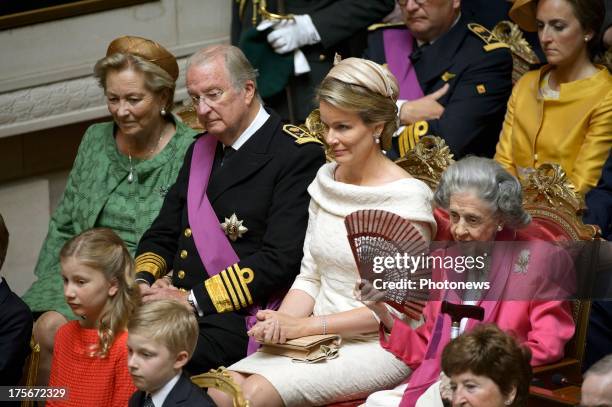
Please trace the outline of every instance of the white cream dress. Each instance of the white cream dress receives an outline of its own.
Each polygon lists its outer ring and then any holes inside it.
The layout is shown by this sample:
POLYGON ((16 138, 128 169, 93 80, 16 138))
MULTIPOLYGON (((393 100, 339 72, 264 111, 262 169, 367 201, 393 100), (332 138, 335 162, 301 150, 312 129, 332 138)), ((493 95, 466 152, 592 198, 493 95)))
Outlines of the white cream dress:
MULTIPOLYGON (((354 298, 353 292, 358 275, 356 265, 350 248, 344 223, 344 217, 359 209, 383 209, 397 214, 407 219, 419 222, 415 225, 428 241, 435 235, 436 224, 432 212, 432 192, 426 184, 413 178, 402 179, 380 186, 357 186, 334 181, 335 163, 328 163, 320 169, 315 179, 308 189, 311 199, 309 210, 309 220, 300 272, 291 288, 302 290, 315 299, 314 316, 328 315, 363 307, 362 303, 354 298)), ((363 397, 375 391, 394 387, 406 379, 411 372, 408 366, 380 346, 377 331, 354 338, 344 339, 337 358, 314 364, 296 363, 289 358, 257 352, 234 364, 228 368, 242 373, 262 375, 274 386, 281 396, 286 406, 320 405, 363 397)))

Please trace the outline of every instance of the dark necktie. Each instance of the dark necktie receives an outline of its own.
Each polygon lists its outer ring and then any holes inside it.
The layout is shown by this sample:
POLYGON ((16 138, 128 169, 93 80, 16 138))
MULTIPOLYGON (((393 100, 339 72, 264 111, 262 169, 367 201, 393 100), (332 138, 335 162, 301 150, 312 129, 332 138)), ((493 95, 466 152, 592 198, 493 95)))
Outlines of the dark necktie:
POLYGON ((430 43, 423 43, 422 45, 418 46, 417 46, 416 42, 414 43, 415 47, 410 55, 410 59, 413 64, 420 60, 425 49, 431 45, 430 43))
POLYGON ((227 162, 236 150, 231 147, 232 146, 228 146, 223 149, 223 153, 221 161, 220 166, 223 166, 225 162, 227 162))
POLYGON ((150 394, 147 394, 147 395, 144 400, 143 407, 155 407, 154 402, 153 404, 152 398, 150 394))

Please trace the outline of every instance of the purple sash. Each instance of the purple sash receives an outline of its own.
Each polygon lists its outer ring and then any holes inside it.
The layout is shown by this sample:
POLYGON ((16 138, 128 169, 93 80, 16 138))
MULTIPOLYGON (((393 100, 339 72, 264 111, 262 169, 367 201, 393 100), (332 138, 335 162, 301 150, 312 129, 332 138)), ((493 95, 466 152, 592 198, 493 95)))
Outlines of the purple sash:
POLYGON ((388 29, 383 31, 383 37, 385 56, 389 70, 394 74, 398 81, 400 90, 399 99, 410 100, 414 100, 423 97, 423 92, 418 81, 413 65, 409 58, 412 52, 413 46, 413 38, 411 34, 408 30, 398 29, 388 29))
MULTIPOLYGON (((201 260, 209 276, 214 276, 240 260, 223 231, 206 193, 213 164, 217 139, 211 135, 204 135, 197 140, 194 146, 190 170, 187 198, 188 212, 188 218, 194 242, 201 260)), ((246 326, 248 331, 257 321, 255 316, 260 309, 260 306, 253 305, 247 309, 246 326)), ((265 308, 277 310, 282 300, 281 298, 271 298, 265 308)), ((257 350, 259 345, 251 336, 248 343, 247 354, 251 354, 257 350)))
POLYGON ((197 140, 194 146, 190 170, 187 199, 188 211, 188 218, 194 241, 200 257, 208 273, 212 277, 233 264, 238 262, 239 258, 233 249, 221 227, 206 193, 214 158, 217 139, 210 135, 204 135, 197 140))

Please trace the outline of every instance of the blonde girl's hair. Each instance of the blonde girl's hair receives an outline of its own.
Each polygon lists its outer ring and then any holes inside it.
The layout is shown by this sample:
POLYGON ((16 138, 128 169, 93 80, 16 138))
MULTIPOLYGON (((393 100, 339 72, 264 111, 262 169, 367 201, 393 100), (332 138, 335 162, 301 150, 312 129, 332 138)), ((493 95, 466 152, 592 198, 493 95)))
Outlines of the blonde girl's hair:
POLYGON ((126 329, 127 322, 138 306, 140 301, 140 295, 134 277, 135 273, 133 260, 122 240, 110 228, 96 228, 85 231, 74 237, 65 244, 60 252, 60 259, 72 258, 80 264, 100 271, 108 281, 116 280, 118 289, 115 295, 108 298, 106 305, 98 321, 98 329, 99 341, 97 346, 92 349, 92 355, 102 358, 106 357, 118 333, 126 329))

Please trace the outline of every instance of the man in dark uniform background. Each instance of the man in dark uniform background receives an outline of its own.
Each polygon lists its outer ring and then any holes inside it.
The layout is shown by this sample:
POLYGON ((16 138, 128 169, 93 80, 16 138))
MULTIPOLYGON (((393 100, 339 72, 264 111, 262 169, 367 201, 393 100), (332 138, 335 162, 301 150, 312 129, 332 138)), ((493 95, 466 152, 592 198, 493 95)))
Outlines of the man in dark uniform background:
MULTIPOLYGON (((507 101, 511 93, 512 58, 508 46, 494 38, 482 25, 472 24, 461 13, 461 0, 399 0, 405 23, 409 31, 405 31, 408 42, 411 33, 415 40, 411 56, 407 54, 403 60, 407 66, 412 63, 420 87, 424 96, 418 99, 400 102, 400 123, 407 126, 396 142, 399 155, 403 156, 423 135, 434 135, 443 138, 457 159, 469 153, 489 157, 493 156, 505 113, 507 101)), ((365 56, 379 63, 387 63, 388 53, 395 51, 384 44, 382 29, 371 33, 365 56)), ((406 86, 399 75, 400 86, 406 86)))
MULTIPOLYGON (((266 5, 269 12, 284 14, 293 14, 296 18, 294 23, 275 26, 268 36, 268 41, 278 54, 286 54, 300 48, 310 67, 310 72, 296 76, 291 76, 286 90, 265 99, 266 104, 276 110, 284 120, 295 124, 302 123, 314 107, 314 91, 332 66, 335 52, 346 58, 352 56, 361 56, 366 42, 367 27, 371 24, 381 21, 383 17, 393 10, 395 0, 269 0, 266 5)), ((231 36, 232 44, 238 45, 242 34, 253 26, 252 19, 252 0, 233 1, 231 36)))
POLYGON ((286 291, 299 271, 306 227, 309 198, 306 189, 324 162, 322 145, 310 139, 298 140, 283 131, 280 118, 273 111, 264 109, 259 100, 255 83, 256 73, 239 49, 231 46, 214 46, 199 51, 191 58, 186 75, 187 87, 200 121, 207 130, 188 151, 175 185, 169 191, 157 218, 139 243, 136 260, 137 281, 141 284, 144 302, 164 298, 176 298, 199 314, 200 333, 195 353, 187 368, 190 373, 203 372, 221 365, 228 365, 245 356, 247 345, 245 314, 254 305, 265 307, 269 299, 286 291), (197 197, 198 202, 210 202, 212 222, 200 228, 202 204, 194 211, 190 201, 198 187, 203 189, 197 197), (212 168, 206 190, 195 174, 206 165, 212 168), (210 145, 210 161, 205 165, 197 143, 210 145), (214 263, 207 260, 227 251, 231 252, 230 260, 214 263), (206 264, 223 264, 215 269, 207 269, 206 264), (164 276, 172 270, 171 284, 164 276), (203 240, 208 235, 215 236, 213 240, 203 240))

